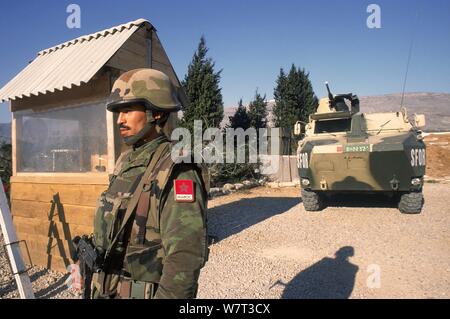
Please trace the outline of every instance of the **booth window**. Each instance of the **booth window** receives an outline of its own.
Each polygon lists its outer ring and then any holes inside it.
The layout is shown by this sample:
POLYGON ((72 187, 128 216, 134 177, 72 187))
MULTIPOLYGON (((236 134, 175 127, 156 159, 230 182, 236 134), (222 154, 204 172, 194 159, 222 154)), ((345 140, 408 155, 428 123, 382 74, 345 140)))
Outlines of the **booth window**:
POLYGON ((60 172, 64 173, 79 172, 107 172, 107 143, 106 112, 104 102, 94 104, 85 104, 80 106, 54 109, 50 109, 42 112, 22 111, 16 113, 16 141, 17 149, 16 156, 18 172, 60 172))

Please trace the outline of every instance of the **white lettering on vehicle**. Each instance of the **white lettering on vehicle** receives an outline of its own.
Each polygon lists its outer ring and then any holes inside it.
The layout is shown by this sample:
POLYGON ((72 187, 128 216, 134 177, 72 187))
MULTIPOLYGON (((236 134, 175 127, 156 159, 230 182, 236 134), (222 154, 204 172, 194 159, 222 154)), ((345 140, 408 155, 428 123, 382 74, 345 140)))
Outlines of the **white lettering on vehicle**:
POLYGON ((426 153, 425 149, 420 148, 420 149, 413 148, 412 150, 411 148, 411 166, 415 167, 420 166, 425 166, 426 164, 426 153))
POLYGON ((302 168, 307 169, 309 168, 308 157, 308 153, 304 152, 306 153, 299 153, 297 159, 297 164, 298 168, 302 168))

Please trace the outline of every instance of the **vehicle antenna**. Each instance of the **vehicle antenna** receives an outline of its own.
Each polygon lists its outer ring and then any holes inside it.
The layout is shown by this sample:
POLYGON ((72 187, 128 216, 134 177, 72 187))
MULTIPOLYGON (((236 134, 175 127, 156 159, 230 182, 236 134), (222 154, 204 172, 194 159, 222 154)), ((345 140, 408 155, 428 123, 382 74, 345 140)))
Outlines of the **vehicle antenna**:
POLYGON ((413 33, 410 44, 408 54, 407 62, 404 80, 403 85, 402 94, 401 98, 400 109, 404 108, 403 107, 404 97, 409 68, 411 58, 414 42, 415 37, 417 29, 417 27, 419 23, 419 11, 417 11, 416 17, 416 21, 415 25, 413 29, 413 33))

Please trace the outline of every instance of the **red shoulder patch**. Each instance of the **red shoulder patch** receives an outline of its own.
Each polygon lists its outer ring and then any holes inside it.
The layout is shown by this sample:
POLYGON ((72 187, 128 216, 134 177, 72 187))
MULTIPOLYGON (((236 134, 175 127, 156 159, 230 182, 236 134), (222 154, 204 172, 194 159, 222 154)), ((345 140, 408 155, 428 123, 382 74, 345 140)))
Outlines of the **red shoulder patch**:
POLYGON ((174 191, 175 201, 178 202, 194 202, 195 200, 194 187, 194 182, 191 180, 176 180, 178 179, 174 180, 174 191))

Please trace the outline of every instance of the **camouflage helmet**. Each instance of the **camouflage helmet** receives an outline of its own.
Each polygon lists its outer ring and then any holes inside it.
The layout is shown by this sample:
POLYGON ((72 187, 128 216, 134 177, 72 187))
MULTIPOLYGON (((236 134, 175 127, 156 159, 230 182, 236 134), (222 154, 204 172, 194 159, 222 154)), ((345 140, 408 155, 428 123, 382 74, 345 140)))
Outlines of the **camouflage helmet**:
POLYGON ((137 103, 141 103, 145 106, 147 110, 166 112, 174 112, 180 110, 181 104, 177 95, 177 91, 166 74, 157 70, 148 68, 143 68, 128 71, 122 74, 114 83, 109 100, 107 104, 107 111, 119 112, 120 108, 137 103))

